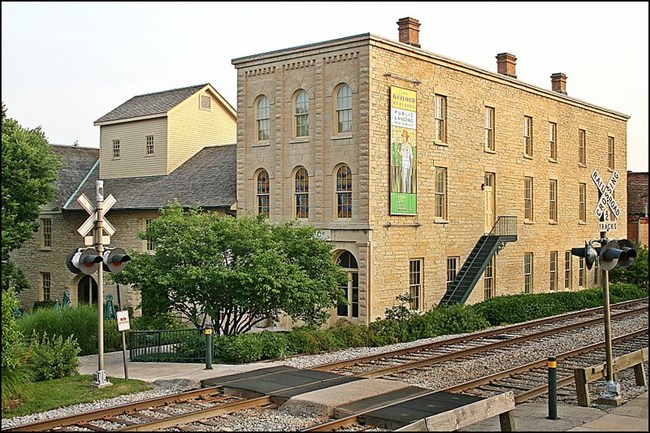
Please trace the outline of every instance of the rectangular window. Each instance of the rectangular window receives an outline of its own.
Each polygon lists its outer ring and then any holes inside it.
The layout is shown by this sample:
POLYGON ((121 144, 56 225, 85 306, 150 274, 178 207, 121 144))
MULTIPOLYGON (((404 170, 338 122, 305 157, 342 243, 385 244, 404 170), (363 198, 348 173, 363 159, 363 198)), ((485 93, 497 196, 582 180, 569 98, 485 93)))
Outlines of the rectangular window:
POLYGON ((533 253, 529 252, 524 253, 524 293, 528 294, 532 293, 533 289, 532 282, 533 284, 533 253))
POLYGON ((532 117, 524 116, 524 155, 531 157, 533 156, 533 121, 532 117))
POLYGON ((593 266, 593 281, 594 285, 598 285, 599 284, 599 280, 600 270, 598 261, 596 261, 593 266))
POLYGON ((572 256, 571 251, 565 251, 565 269, 564 288, 567 289, 571 289, 572 285, 572 256))
POLYGON ((582 222, 586 222, 586 183, 579 183, 579 221, 582 222))
POLYGON ((420 304, 421 294, 421 284, 422 278, 421 274, 422 264, 422 259, 410 259, 409 262, 409 294, 411 299, 410 302, 410 309, 415 311, 419 311, 421 306, 420 304))
POLYGON ((154 136, 152 135, 147 135, 146 138, 146 155, 153 155, 154 153, 154 136))
POLYGON ((579 257, 579 278, 578 283, 579 287, 585 287, 586 285, 586 277, 585 258, 583 257, 579 257))
POLYGON ((441 142, 446 143, 447 139, 446 132, 446 123, 447 99, 445 96, 437 95, 435 97, 435 123, 434 140, 441 142))
POLYGON ((435 170, 436 175, 435 186, 435 218, 447 219, 447 168, 441 167, 436 167, 435 170))
POLYGON ((51 273, 47 272, 42 272, 41 275, 41 292, 42 296, 41 300, 51 300, 51 273))
MULTIPOLYGON (((154 251, 155 249, 155 245, 153 241, 154 240, 147 239, 146 242, 146 250, 149 251, 154 251)), ((146 219, 145 222, 145 229, 150 225, 153 220, 154 219, 146 219)))
POLYGON ((614 137, 609 136, 611 137, 608 137, 608 168, 612 170, 616 169, 615 168, 615 153, 614 155, 615 148, 614 137))
POLYGON ((52 222, 50 218, 41 218, 41 248, 52 248, 52 222))
POLYGON ((557 290, 558 284, 558 277, 557 273, 558 261, 558 255, 557 251, 550 251, 549 275, 549 290, 552 292, 557 290))
POLYGON ((460 260, 460 257, 447 257, 447 285, 448 287, 451 282, 453 282, 456 277, 457 274, 458 264, 460 260))
POLYGON ((485 137, 485 148, 491 151, 495 151, 495 133, 494 129, 495 125, 495 109, 491 107, 485 107, 485 123, 484 127, 485 137))
POLYGON ((549 124, 549 152, 550 152, 549 156, 551 160, 556 161, 558 156, 557 153, 557 123, 551 122, 549 124))
POLYGON ((586 131, 581 129, 579 131, 579 140, 578 153, 579 151, 578 160, 579 164, 584 165, 586 165, 586 131))
POLYGON ((494 291, 495 285, 495 260, 496 256, 494 254, 486 266, 484 273, 484 300, 491 299, 495 295, 494 291))
POLYGON ((524 184, 524 194, 525 216, 525 220, 533 221, 533 177, 525 177, 524 184))
POLYGON ((340 286, 342 292, 345 299, 348 300, 348 304, 340 303, 337 307, 337 316, 359 318, 359 296, 358 298, 359 291, 358 272, 348 272, 349 280, 340 286))
POLYGON ((117 159, 120 158, 121 152, 120 144, 120 140, 118 139, 116 139, 112 140, 113 159, 117 159))
POLYGON ((211 110, 211 97, 208 95, 200 95, 200 106, 199 108, 203 110, 211 110))
POLYGON ((550 222, 558 222, 557 197, 557 180, 551 179, 549 183, 549 218, 550 222))

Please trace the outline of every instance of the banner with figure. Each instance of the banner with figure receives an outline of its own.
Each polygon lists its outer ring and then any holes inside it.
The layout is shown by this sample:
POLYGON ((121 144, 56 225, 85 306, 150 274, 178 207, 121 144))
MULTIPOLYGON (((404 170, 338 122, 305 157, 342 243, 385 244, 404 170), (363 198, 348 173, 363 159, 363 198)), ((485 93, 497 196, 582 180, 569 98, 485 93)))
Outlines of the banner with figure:
POLYGON ((416 92, 398 87, 390 87, 390 109, 391 113, 390 134, 390 211, 391 215, 417 215, 417 163, 416 140, 416 92))

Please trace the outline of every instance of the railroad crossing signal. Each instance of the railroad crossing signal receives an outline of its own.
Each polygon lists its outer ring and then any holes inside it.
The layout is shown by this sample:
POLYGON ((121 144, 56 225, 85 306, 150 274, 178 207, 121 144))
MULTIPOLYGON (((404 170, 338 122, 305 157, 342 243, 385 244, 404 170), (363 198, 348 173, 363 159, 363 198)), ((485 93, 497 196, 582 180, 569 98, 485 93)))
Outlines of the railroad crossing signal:
POLYGON ((584 248, 572 248, 571 251, 572 255, 585 258, 585 262, 587 267, 590 271, 592 267, 596 261, 598 257, 598 251, 593 247, 591 242, 585 241, 585 245, 584 248))
POLYGON ((610 213, 608 207, 616 220, 621 215, 621 211, 613 196, 614 190, 620 177, 619 173, 617 171, 613 171, 609 181, 605 184, 597 170, 593 170, 591 177, 601 194, 598 202, 594 211, 596 215, 600 220, 599 225, 600 231, 607 231, 611 229, 616 229, 617 225, 616 221, 610 221, 610 213))
POLYGON ((99 265, 102 261, 102 257, 99 255, 98 251, 93 248, 75 248, 70 252, 66 258, 66 265, 70 271, 76 274, 81 274, 90 275, 96 272, 99 267, 99 265))
MULTIPOLYGON (((93 236, 87 236, 90 231, 94 228, 97 220, 97 211, 91 201, 82 193, 77 199, 77 201, 90 215, 84 223, 77 230, 80 235, 84 237, 84 241, 85 245, 92 245, 94 242, 93 236)), ((116 199, 111 194, 104 200, 102 205, 103 219, 103 228, 108 236, 104 236, 102 232, 102 244, 110 244, 110 237, 115 233, 115 229, 105 217, 105 213, 116 203, 116 199)))

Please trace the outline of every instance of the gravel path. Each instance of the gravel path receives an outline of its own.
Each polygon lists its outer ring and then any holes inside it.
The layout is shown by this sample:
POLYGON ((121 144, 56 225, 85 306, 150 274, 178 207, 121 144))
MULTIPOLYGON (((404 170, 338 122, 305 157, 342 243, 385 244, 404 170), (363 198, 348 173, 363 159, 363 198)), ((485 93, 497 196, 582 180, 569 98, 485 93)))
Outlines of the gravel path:
MULTIPOLYGON (((439 389, 483 375, 502 370, 517 363, 530 362, 569 351, 587 343, 593 343, 604 340, 604 329, 600 327, 591 327, 580 331, 580 336, 565 337, 561 336, 542 342, 528 344, 520 347, 516 354, 498 352, 488 357, 475 358, 457 362, 452 365, 436 366, 423 372, 414 377, 405 377, 403 381, 415 386, 431 389, 439 389)), ((89 403, 70 406, 41 413, 7 419, 2 419, 2 429, 42 420, 55 418, 128 403, 134 401, 157 397, 195 388, 197 382, 189 380, 163 380, 154 382, 154 390, 89 403)), ((238 414, 223 416, 215 426, 213 431, 295 431, 323 421, 317 418, 296 417, 282 411, 261 411, 249 410, 238 414)), ((297 356, 281 360, 283 364, 298 368, 307 368, 327 363, 399 349, 429 342, 434 342, 456 337, 464 334, 457 334, 375 348, 353 348, 319 355, 297 356)), ((621 385, 621 394, 625 400, 632 398, 646 391, 645 387, 636 386, 632 368, 618 374, 616 379, 621 385)), ((639 317, 625 319, 612 324, 612 337, 648 327, 648 314, 639 317)), ((591 394, 594 399, 603 393, 604 381, 598 381, 590 385, 591 394)), ((564 399, 569 403, 577 404, 573 393, 564 399)), ((199 430, 205 431, 211 427, 201 424, 199 430)), ((536 401, 545 401, 542 396, 536 401)), ((646 362, 646 373, 649 368, 646 362)))

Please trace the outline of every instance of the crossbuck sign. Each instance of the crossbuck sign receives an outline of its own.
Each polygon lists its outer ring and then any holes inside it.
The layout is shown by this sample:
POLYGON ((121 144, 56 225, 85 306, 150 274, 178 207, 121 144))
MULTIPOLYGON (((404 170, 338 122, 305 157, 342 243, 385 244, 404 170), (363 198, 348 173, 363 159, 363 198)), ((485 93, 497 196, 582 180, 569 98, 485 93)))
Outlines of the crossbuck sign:
POLYGON ((616 202, 613 196, 613 192, 620 177, 617 171, 613 171, 608 183, 605 184, 597 170, 594 170, 591 177, 599 190, 601 195, 594 211, 595 213, 601 221, 599 221, 599 227, 600 231, 617 230, 617 222, 609 220, 611 219, 609 209, 616 220, 621 215, 621 211, 616 202))
MULTIPOLYGON (((91 201, 82 193, 77 199, 77 201, 90 215, 87 220, 83 223, 77 231, 80 235, 84 237, 84 242, 87 246, 92 245, 94 241, 93 236, 86 236, 94 227, 97 220, 97 211, 91 201)), ((103 244, 110 244, 110 237, 115 233, 115 229, 103 215, 105 213, 116 203, 116 199, 110 194, 102 203, 103 229, 107 234, 109 236, 105 236, 101 233, 103 244)))

